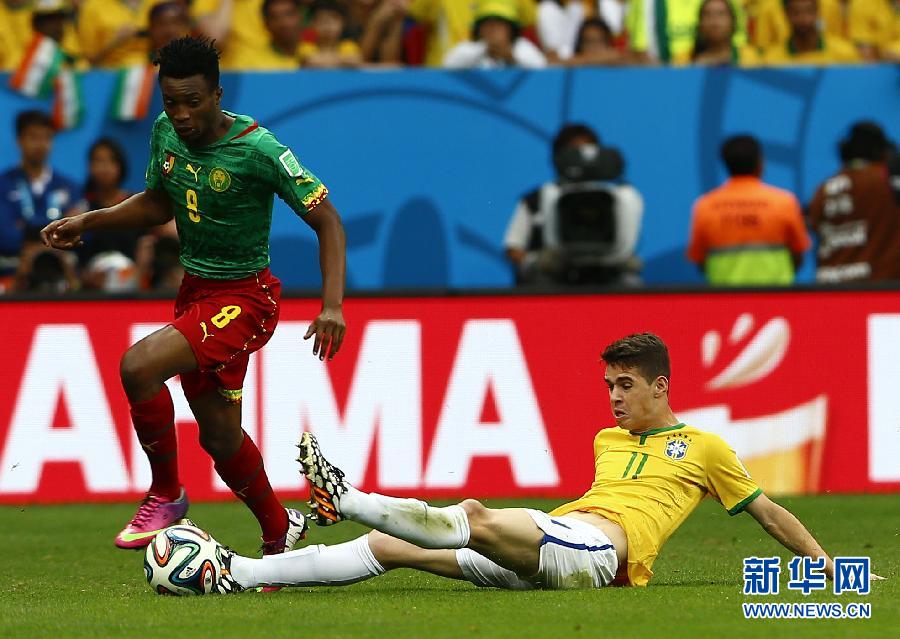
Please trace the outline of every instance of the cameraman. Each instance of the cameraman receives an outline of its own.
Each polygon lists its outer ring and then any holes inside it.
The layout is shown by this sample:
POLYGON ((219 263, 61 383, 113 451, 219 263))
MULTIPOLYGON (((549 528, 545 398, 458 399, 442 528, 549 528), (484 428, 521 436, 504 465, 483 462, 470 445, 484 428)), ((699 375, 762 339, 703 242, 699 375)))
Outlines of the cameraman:
POLYGON ((514 266, 516 284, 640 284, 638 273, 641 264, 634 254, 644 202, 636 188, 619 182, 625 167, 618 150, 602 147, 596 133, 585 124, 567 124, 560 129, 552 145, 552 158, 558 180, 543 184, 520 199, 507 228, 504 243, 507 257, 514 266), (571 242, 572 235, 583 235, 581 242, 571 242), (591 211, 591 202, 596 203, 597 210, 591 211), (603 209, 611 209, 606 216, 603 209))

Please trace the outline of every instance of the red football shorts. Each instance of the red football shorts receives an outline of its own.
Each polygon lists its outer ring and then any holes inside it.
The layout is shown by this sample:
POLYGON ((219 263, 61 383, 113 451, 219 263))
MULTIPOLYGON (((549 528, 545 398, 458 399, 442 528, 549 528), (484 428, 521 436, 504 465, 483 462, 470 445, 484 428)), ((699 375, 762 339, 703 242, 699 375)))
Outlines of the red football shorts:
POLYGON ((190 400, 212 390, 216 390, 229 401, 239 403, 250 354, 264 346, 269 340, 278 322, 281 284, 268 268, 256 274, 237 280, 216 280, 185 274, 175 304, 175 320, 171 325, 185 336, 198 362, 198 369, 181 375, 181 383, 186 398, 190 400))

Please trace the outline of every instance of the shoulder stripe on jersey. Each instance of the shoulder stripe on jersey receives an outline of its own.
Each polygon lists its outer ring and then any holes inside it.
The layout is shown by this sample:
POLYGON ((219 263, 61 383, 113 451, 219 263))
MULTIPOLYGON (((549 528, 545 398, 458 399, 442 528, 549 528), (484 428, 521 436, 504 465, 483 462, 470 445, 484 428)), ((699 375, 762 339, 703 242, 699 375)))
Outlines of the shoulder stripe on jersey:
POLYGON ((236 140, 250 133, 259 127, 258 122, 254 121, 253 124, 248 127, 243 131, 234 137, 232 141, 236 140))

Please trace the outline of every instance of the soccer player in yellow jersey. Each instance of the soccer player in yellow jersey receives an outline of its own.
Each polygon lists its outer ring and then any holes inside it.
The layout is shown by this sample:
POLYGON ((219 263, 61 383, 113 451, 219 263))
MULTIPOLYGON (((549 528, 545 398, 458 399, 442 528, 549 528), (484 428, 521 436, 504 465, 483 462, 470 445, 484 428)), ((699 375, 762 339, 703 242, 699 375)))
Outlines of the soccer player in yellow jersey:
POLYGON ((332 546, 318 545, 260 560, 245 558, 221 546, 218 553, 221 566, 214 588, 216 592, 234 592, 265 585, 308 586, 350 584, 376 576, 395 568, 412 568, 485 586, 519 590, 534 589, 598 588, 612 584, 646 586, 652 575, 652 565, 666 540, 708 494, 734 516, 746 509, 770 535, 795 554, 825 559, 826 576, 833 578, 833 561, 795 516, 766 497, 722 438, 679 422, 668 405, 670 367, 667 347, 657 336, 647 333, 620 339, 605 349, 602 358, 606 365, 605 377, 616 427, 601 430, 594 440, 595 480, 584 496, 549 513, 528 509, 491 509, 472 499, 448 507, 435 507, 415 499, 403 499, 358 491, 346 481, 341 471, 325 460, 313 435, 304 434, 298 444, 303 472, 310 481, 314 516, 320 525, 329 525, 348 518, 376 529, 352 541, 332 546))

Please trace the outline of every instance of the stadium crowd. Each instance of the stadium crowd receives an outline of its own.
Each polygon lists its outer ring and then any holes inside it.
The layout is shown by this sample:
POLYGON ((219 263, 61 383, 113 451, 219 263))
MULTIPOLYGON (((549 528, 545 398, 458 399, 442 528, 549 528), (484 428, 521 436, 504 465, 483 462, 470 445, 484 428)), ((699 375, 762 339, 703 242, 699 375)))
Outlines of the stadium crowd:
POLYGON ((900 2, 894 0, 129 0, 0 0, 0 70, 14 71, 27 61, 35 33, 56 41, 73 68, 119 68, 148 63, 150 53, 172 36, 192 32, 213 38, 222 52, 222 70, 275 70, 396 65, 441 67, 498 67, 503 66, 685 64, 736 65, 833 64, 900 59, 900 2))
MULTIPOLYGON (((392 0, 32 0, 0 0, 0 69, 21 73, 41 41, 53 40, 72 69, 150 67, 152 52, 175 38, 195 32, 216 40, 226 70, 271 70, 408 65, 459 68, 513 66, 695 64, 716 65, 833 64, 900 60, 900 0, 392 0)), ((810 241, 808 228, 818 240, 818 281, 900 280, 900 170, 894 146, 875 123, 859 123, 840 146, 841 172, 823 184, 805 213, 795 196, 762 183, 764 160, 758 141, 746 136, 725 141, 721 155, 731 179, 697 201, 690 230, 688 255, 712 285, 790 284, 810 241), (748 212, 746 201, 763 204, 748 212)), ((123 188, 129 168, 126 155, 114 139, 100 138, 86 151, 87 182, 79 186, 47 163, 58 123, 41 111, 25 111, 14 118, 19 160, 0 171, 0 292, 98 290, 102 291, 176 290, 183 274, 174 222, 149 234, 127 231, 84 237, 84 245, 72 254, 46 250, 39 241, 38 230, 57 217, 110 206, 131 195, 123 188)), ((583 125, 566 125, 550 150, 558 178, 529 192, 516 206, 503 243, 518 284, 640 284, 641 264, 636 255, 643 211, 642 194, 623 181, 624 153, 604 147, 595 131, 583 125), (563 224, 565 218, 578 247, 567 246, 563 224), (593 222, 577 218, 585 207, 595 212, 593 222), (583 182, 604 183, 585 190, 583 182)))

